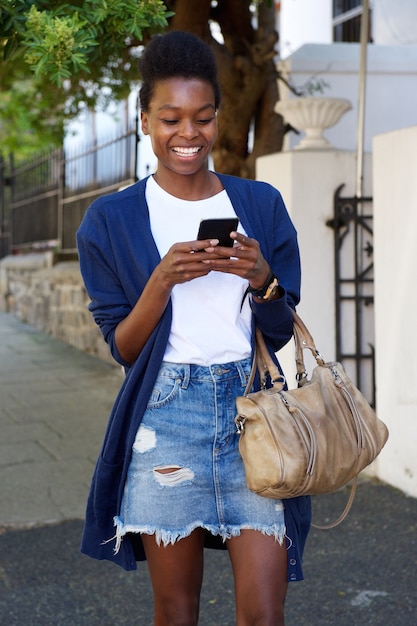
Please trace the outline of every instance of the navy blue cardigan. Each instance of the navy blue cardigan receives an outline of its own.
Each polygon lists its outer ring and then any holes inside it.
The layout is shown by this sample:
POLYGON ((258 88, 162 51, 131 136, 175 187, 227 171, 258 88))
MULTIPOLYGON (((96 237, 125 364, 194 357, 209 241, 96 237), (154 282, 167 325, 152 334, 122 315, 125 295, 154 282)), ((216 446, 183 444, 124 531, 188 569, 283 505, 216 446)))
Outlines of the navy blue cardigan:
MULTIPOLYGON (((76 234, 82 275, 91 301, 89 307, 116 361, 125 367, 126 375, 111 412, 101 452, 96 465, 88 499, 81 551, 94 558, 111 560, 126 570, 137 569, 136 561, 145 559, 140 537, 126 535, 118 553, 114 555, 114 541, 106 542, 115 535, 114 517, 118 515, 134 440, 154 384, 165 350, 171 326, 172 310, 169 302, 160 321, 135 362, 131 367, 121 358, 115 342, 115 329, 135 305, 151 274, 161 259, 150 229, 149 214, 145 196, 146 178, 125 190, 99 198, 88 209, 76 234)), ((272 355, 288 342, 292 334, 292 316, 290 307, 294 308, 299 301, 300 281, 299 255, 296 232, 278 191, 266 183, 217 174, 222 183, 247 234, 259 241, 262 253, 280 280, 285 296, 273 302, 263 304, 251 303, 256 323, 263 333, 272 355)), ((307 496, 284 501, 288 548, 288 580, 299 580, 303 578, 301 564, 302 555, 311 520, 310 500, 307 496)), ((225 546, 214 537, 208 537, 207 546, 220 548, 225 546)))

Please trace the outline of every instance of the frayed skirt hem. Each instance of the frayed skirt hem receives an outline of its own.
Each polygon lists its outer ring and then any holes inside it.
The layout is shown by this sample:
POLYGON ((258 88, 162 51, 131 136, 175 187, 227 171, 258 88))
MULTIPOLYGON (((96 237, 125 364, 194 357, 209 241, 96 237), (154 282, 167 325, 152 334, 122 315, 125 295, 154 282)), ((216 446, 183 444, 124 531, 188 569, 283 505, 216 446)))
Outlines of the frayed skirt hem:
POLYGON ((114 522, 116 530, 116 534, 111 538, 103 543, 108 543, 115 540, 114 554, 118 553, 124 536, 129 533, 140 534, 155 535, 156 543, 165 547, 189 536, 192 532, 198 528, 202 528, 215 536, 221 536, 223 542, 234 537, 239 536, 242 530, 253 530, 258 531, 267 536, 272 536, 282 545, 286 535, 285 526, 279 525, 266 526, 258 525, 220 526, 207 525, 202 522, 196 522, 182 529, 172 529, 168 530, 164 529, 145 526, 141 527, 134 525, 126 525, 119 517, 115 517, 114 522))

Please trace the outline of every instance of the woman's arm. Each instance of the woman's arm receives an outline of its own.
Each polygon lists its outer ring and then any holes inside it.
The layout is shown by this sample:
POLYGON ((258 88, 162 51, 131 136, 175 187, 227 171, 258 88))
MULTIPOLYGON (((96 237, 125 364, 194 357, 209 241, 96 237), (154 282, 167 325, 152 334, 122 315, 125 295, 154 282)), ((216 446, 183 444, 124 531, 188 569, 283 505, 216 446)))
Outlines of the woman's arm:
POLYGON ((132 364, 138 356, 161 318, 169 300, 173 286, 207 275, 212 269, 206 262, 214 252, 217 240, 198 240, 189 242, 177 243, 172 246, 152 274, 137 302, 129 314, 118 324, 115 334, 115 339, 119 353, 127 363, 132 364))

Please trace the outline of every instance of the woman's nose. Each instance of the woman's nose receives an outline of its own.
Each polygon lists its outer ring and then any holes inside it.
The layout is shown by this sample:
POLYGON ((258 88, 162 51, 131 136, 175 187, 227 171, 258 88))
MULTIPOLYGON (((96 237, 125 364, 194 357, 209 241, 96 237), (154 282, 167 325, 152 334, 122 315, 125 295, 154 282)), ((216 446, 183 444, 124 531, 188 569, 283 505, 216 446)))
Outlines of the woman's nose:
POLYGON ((184 120, 183 121, 179 129, 179 134, 184 137, 188 139, 192 138, 196 136, 197 136, 198 132, 197 126, 195 125, 193 121, 189 120, 190 121, 184 120))

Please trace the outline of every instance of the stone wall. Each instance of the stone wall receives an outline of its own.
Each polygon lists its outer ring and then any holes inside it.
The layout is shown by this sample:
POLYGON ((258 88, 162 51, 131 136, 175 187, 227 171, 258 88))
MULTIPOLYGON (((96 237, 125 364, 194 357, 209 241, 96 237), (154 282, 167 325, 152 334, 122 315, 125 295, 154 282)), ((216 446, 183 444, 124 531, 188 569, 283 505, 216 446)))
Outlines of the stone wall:
POLYGON ((87 307, 89 300, 84 288, 77 260, 58 262, 53 252, 44 252, 5 257, 0 262, 0 310, 10 312, 23 321, 81 350, 91 354, 110 363, 115 364, 107 346, 87 307))

